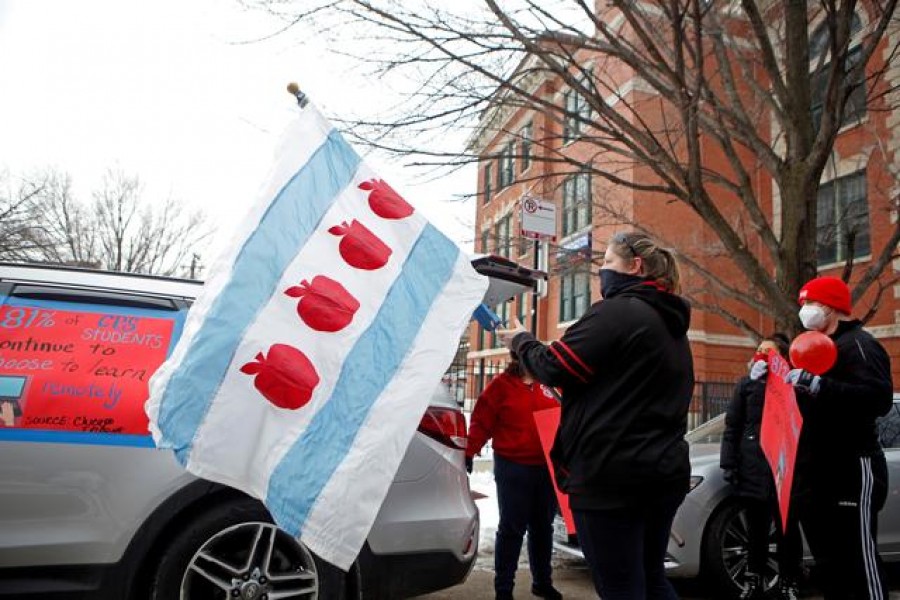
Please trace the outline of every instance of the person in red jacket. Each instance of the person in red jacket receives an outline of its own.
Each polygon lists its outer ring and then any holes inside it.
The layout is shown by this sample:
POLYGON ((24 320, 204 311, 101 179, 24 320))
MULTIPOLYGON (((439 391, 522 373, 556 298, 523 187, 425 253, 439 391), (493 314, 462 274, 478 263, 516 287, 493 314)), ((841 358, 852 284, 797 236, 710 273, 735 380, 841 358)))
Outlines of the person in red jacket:
POLYGON ((516 571, 524 534, 528 532, 528 553, 533 595, 554 600, 562 598, 561 593, 553 587, 551 563, 553 523, 557 507, 554 489, 533 417, 535 411, 558 406, 553 391, 537 382, 521 366, 514 354, 505 372, 494 378, 479 397, 472 414, 466 455, 468 466, 489 439, 493 439, 494 469, 500 518, 495 543, 495 594, 497 600, 512 599, 516 571))

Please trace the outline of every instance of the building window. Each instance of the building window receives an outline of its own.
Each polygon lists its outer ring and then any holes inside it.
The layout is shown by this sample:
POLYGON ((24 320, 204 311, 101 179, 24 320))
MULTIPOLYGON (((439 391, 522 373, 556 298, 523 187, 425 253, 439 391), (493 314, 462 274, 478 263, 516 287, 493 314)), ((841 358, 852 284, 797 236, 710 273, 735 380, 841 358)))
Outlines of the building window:
POLYGON ((521 145, 521 158, 520 163, 521 172, 525 172, 530 167, 531 161, 532 131, 532 123, 528 122, 520 131, 521 145))
POLYGON ((563 184, 562 236, 565 237, 590 225, 592 221, 591 186, 590 173, 578 173, 567 178, 563 184))
POLYGON ((485 166, 484 171, 484 181, 483 186, 484 194, 483 201, 486 205, 491 199, 492 193, 492 163, 488 162, 485 166))
POLYGON ((846 261, 851 257, 860 258, 871 253, 869 213, 865 170, 820 185, 818 193, 817 216, 817 260, 820 265, 846 261))
POLYGON ((529 295, 525 293, 521 293, 518 297, 517 302, 517 317, 521 324, 527 325, 526 319, 530 316, 530 307, 529 303, 531 299, 529 295))
POLYGON ((510 140, 502 150, 500 156, 498 188, 503 188, 512 184, 515 176, 514 169, 515 165, 514 154, 515 145, 514 140, 510 140))
MULTIPOLYGON (((830 32, 826 23, 822 23, 810 39, 810 56, 812 71, 810 75, 811 109, 814 126, 818 129, 824 108, 826 89, 831 59, 830 54, 830 32)), ((841 122, 841 126, 858 121, 867 114, 867 96, 865 76, 864 72, 859 71, 847 77, 846 84, 849 94, 845 103, 841 122)), ((861 46, 857 44, 849 49, 844 67, 845 73, 849 73, 859 64, 862 57, 861 46)), ((858 15, 854 14, 851 24, 851 38, 863 29, 858 15)))
POLYGON ((590 272, 588 266, 584 266, 564 274, 560 278, 560 301, 559 322, 571 321, 580 317, 584 314, 590 305, 590 272))
MULTIPOLYGON (((578 138, 585 130, 585 121, 590 120, 591 114, 591 110, 586 98, 575 90, 569 89, 564 94, 564 98, 565 116, 563 134, 563 142, 568 143, 578 138)), ((585 82, 584 77, 581 82, 585 82)))
POLYGON ((511 253, 511 240, 510 236, 511 214, 499 219, 495 225, 495 234, 496 240, 495 244, 496 254, 509 258, 511 253))
POLYGON ((486 230, 482 231, 481 236, 481 244, 480 249, 481 253, 486 254, 490 253, 489 243, 490 231, 486 229, 486 230))
MULTIPOLYGON (((501 321, 500 328, 506 327, 509 321, 510 307, 510 302, 508 301, 500 304, 495 307, 495 312, 501 321)), ((492 333, 492 344, 493 348, 498 348, 503 346, 500 336, 495 333, 492 333)))

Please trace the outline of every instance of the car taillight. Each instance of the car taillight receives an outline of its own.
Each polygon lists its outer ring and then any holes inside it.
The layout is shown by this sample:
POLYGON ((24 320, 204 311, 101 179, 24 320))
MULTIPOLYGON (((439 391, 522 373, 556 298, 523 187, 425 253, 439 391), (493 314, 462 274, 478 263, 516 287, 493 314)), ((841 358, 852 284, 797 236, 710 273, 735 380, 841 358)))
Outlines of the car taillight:
POLYGON ((429 407, 425 413, 419 425, 418 430, 429 437, 449 447, 459 449, 465 449, 467 442, 467 433, 466 422, 463 414, 459 409, 438 407, 429 407))

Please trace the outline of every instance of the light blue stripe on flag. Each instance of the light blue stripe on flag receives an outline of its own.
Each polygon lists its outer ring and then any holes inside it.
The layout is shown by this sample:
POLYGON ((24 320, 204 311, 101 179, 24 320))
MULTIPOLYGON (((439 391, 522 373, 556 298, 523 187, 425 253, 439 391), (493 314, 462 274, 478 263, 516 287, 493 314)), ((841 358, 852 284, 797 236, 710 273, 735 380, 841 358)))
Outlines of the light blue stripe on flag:
POLYGON ((182 363, 176 368, 166 386, 160 405, 158 424, 164 437, 159 446, 173 448, 180 463, 186 464, 193 438, 204 417, 233 357, 234 351, 259 312, 270 299, 286 268, 306 243, 337 196, 349 183, 358 169, 360 158, 346 142, 337 130, 332 130, 323 144, 277 194, 255 230, 247 240, 236 258, 229 280, 210 308, 200 329, 192 340, 182 363))
POLYGON ((413 247, 400 275, 392 286, 372 324, 359 339, 347 357, 331 397, 272 472, 265 503, 281 528, 299 537, 303 525, 316 499, 348 452, 360 428, 366 419, 372 406, 395 375, 409 351, 430 308, 452 275, 459 253, 458 248, 431 225, 427 225, 413 247))

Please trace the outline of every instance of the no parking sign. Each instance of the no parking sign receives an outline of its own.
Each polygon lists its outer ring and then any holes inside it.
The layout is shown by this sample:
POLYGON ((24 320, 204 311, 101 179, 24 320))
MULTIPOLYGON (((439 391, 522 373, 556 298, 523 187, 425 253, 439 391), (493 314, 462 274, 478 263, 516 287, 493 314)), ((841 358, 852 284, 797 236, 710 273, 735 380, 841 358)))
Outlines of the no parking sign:
POLYGON ((556 207, 554 203, 541 200, 527 195, 521 202, 521 235, 529 239, 539 240, 543 239, 556 240, 556 207))

